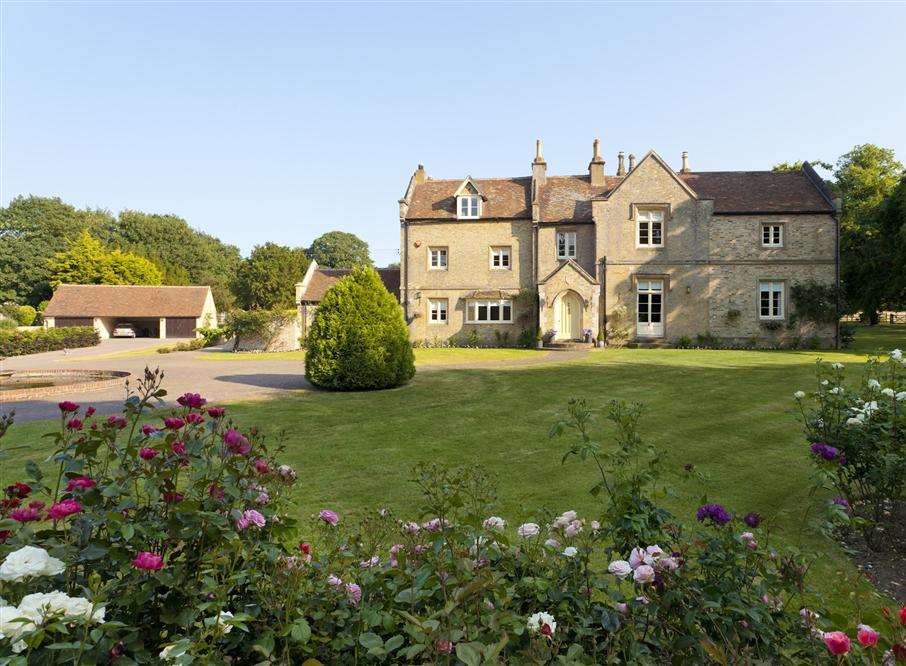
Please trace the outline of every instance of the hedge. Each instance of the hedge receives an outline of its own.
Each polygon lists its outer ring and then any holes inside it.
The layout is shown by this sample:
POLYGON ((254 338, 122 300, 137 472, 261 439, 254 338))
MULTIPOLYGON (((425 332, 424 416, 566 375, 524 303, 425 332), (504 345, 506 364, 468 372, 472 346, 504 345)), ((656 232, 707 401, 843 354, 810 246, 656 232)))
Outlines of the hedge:
POLYGON ((400 305, 384 286, 373 268, 357 268, 328 289, 316 311, 313 323, 307 337, 306 374, 311 383, 320 387, 343 390, 361 390, 389 388, 404 384, 415 374, 414 359, 407 328, 400 305))
POLYGON ((65 327, 26 331, 12 331, 0 330, 0 357, 16 356, 63 349, 93 346, 99 344, 100 340, 98 333, 93 327, 65 327))

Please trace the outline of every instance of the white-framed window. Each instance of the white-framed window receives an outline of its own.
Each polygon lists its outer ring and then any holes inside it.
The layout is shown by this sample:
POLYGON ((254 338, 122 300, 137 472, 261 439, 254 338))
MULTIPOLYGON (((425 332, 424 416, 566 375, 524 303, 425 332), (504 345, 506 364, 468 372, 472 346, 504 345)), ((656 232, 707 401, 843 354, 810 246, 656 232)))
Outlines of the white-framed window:
POLYGON ((656 209, 643 210, 637 210, 637 247, 663 247, 664 241, 663 235, 664 229, 664 211, 656 209))
POLYGON ((758 286, 759 294, 759 317, 762 319, 784 319, 784 283, 781 281, 761 281, 758 286))
POLYGON ((512 323, 512 301, 508 299, 502 299, 500 300, 477 300, 469 301, 467 305, 467 323, 512 323))
POLYGON ((764 224, 761 226, 762 244, 763 247, 783 247, 783 224, 764 224))
POLYGON ((448 320, 448 299, 430 299, 428 303, 429 319, 429 323, 434 324, 445 324, 448 320))
POLYGON ((458 219, 476 219, 480 217, 481 209, 481 197, 477 195, 463 195, 458 197, 457 210, 457 215, 458 219))
POLYGON ((429 250, 429 269, 434 270, 446 270, 448 263, 448 249, 445 247, 431 247, 429 250))
POLYGON ((491 247, 491 268, 496 269, 511 269, 511 247, 507 246, 500 246, 498 247, 491 247))
POLYGON ((557 232, 556 238, 557 244, 557 258, 559 259, 576 258, 577 254, 576 236, 576 232, 557 232))

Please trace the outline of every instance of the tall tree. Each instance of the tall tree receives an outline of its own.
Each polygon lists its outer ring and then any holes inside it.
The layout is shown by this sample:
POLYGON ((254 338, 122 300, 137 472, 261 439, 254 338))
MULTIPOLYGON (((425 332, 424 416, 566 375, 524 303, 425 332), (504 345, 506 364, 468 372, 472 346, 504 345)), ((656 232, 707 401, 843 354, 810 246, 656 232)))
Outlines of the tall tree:
POLYGON ((65 251, 57 253, 49 263, 51 274, 51 284, 55 286, 62 283, 72 284, 160 285, 162 281, 163 274, 157 266, 146 258, 117 249, 109 250, 98 240, 90 236, 87 230, 83 230, 80 236, 70 242, 69 246, 65 251))
POLYGON ((233 285, 239 306, 246 309, 263 309, 292 308, 295 304, 295 284, 302 280, 310 262, 303 248, 292 248, 269 242, 254 248, 249 258, 242 262, 237 272, 233 285))
MULTIPOLYGON (((804 161, 798 161, 794 162, 784 162, 773 165, 772 171, 777 172, 796 172, 801 171, 804 161)), ((819 167, 829 171, 833 169, 833 165, 827 162, 820 160, 810 160, 809 163, 814 167, 819 167)))
POLYGON ((11 201, 7 207, 0 209, 0 300, 8 300, 36 306, 43 300, 50 298, 52 292, 49 262, 56 254, 67 249, 70 241, 78 237, 83 230, 97 231, 112 223, 113 219, 109 212, 100 210, 79 210, 57 198, 30 196, 18 196, 11 201))
POLYGON ((351 233, 338 231, 330 231, 315 239, 308 251, 309 257, 317 262, 320 266, 336 268, 350 268, 358 266, 371 266, 372 262, 370 256, 368 244, 363 240, 351 233))
POLYGON ((116 221, 105 230, 108 243, 148 258, 162 268, 165 284, 191 284, 210 285, 216 302, 221 310, 227 310, 232 307, 234 298, 229 286, 242 259, 237 247, 223 243, 217 238, 191 228, 185 220, 175 215, 150 214, 132 210, 123 210, 116 221))
POLYGON ((895 157, 894 151, 871 144, 856 145, 838 160, 834 173, 836 187, 843 199, 840 242, 842 279, 847 300, 851 308, 859 309, 871 323, 877 323, 877 311, 890 301, 889 284, 878 281, 879 259, 886 254, 893 239, 882 233, 882 218, 879 214, 879 207, 894 191, 904 174, 903 166, 895 157))

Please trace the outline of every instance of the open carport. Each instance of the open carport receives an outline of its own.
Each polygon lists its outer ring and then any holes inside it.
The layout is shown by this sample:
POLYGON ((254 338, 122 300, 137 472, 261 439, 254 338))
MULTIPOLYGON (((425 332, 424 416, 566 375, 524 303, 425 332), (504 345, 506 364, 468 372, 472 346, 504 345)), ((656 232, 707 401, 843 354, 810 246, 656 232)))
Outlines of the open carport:
POLYGON ((198 337, 198 328, 217 325, 217 314, 210 288, 205 286, 64 285, 58 286, 44 313, 46 327, 94 326, 102 339, 111 337, 116 326, 123 323, 131 324, 139 337, 152 337, 161 339, 198 337))

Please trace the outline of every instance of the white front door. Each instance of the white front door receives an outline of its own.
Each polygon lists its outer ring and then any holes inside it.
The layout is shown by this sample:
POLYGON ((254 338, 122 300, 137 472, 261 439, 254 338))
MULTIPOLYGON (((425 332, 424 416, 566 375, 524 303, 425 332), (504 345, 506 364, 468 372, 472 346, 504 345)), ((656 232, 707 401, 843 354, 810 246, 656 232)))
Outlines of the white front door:
POLYGON ((637 337, 663 337, 664 333, 663 314, 663 280, 638 280, 637 285, 637 337))
POLYGON ((561 295, 557 302, 557 332, 556 339, 565 340, 570 340, 582 338, 582 311, 583 307, 581 299, 575 294, 570 291, 561 295))

